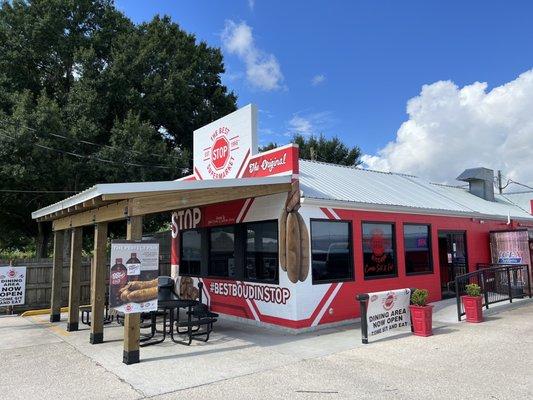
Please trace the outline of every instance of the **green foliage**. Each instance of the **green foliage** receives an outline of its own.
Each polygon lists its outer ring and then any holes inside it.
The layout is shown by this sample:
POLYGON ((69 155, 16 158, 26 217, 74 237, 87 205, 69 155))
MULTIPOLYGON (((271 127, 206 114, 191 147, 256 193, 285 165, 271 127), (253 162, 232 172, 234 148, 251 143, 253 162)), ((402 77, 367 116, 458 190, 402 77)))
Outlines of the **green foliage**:
POLYGON ((168 17, 154 17, 151 21, 136 25, 115 8, 112 0, 13 0, 0 2, 0 190, 68 191, 72 193, 0 193, 0 248, 25 247, 37 233, 37 226, 31 219, 31 212, 98 183, 175 179, 189 172, 193 130, 236 109, 236 96, 222 85, 220 77, 225 70, 220 49, 210 47, 184 31, 168 17))
POLYGON ((466 293, 469 297, 470 296, 476 297, 481 296, 481 288, 478 284, 473 283, 471 284, 467 284, 465 287, 466 293))
MULTIPOLYGON (((307 137, 300 135, 295 135, 291 141, 299 145, 299 156, 303 159, 313 159, 319 161, 336 164, 350 166, 356 166, 361 164, 361 151, 359 147, 355 146, 350 148, 343 143, 338 137, 326 138, 322 133, 317 137, 312 135, 307 137)), ((266 151, 279 146, 275 143, 270 143, 259 150, 266 151)))
POLYGON ((418 306, 426 306, 429 293, 427 289, 416 289, 412 292, 411 297, 411 303, 418 306))

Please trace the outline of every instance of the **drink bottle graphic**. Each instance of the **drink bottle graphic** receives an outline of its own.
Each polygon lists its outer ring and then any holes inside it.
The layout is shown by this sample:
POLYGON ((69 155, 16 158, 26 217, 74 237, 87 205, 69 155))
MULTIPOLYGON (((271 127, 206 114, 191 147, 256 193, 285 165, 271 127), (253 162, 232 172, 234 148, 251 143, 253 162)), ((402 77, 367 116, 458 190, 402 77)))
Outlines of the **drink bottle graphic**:
POLYGON ((122 258, 117 258, 115 263, 112 267, 110 273, 110 291, 109 295, 110 299, 110 305, 113 307, 119 306, 123 304, 123 302, 120 297, 120 290, 127 284, 128 280, 127 271, 126 267, 122 263, 122 258))
POLYGON ((127 274, 130 282, 131 281, 139 280, 141 269, 141 262, 137 257, 137 253, 131 253, 130 259, 126 262, 127 274))

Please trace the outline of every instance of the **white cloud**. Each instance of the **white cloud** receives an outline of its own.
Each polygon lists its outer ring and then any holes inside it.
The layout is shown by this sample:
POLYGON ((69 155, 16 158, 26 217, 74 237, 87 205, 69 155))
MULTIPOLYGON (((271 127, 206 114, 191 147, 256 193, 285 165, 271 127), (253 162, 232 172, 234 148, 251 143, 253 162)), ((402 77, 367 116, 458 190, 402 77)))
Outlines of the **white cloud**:
POLYGON ((248 0, 248 5, 251 11, 252 10, 253 12, 255 5, 255 0, 248 0))
POLYGON ((257 48, 253 36, 251 27, 244 22, 236 23, 231 20, 227 20, 223 31, 221 37, 224 48, 231 54, 235 54, 245 63, 247 80, 253 86, 262 90, 268 91, 280 89, 283 77, 279 63, 273 54, 269 54, 257 48))
POLYGON ((382 170, 389 170, 408 173, 429 178, 435 181, 452 182, 466 168, 484 166, 495 170, 501 169, 504 175, 512 179, 531 185, 533 180, 533 69, 522 74, 514 80, 487 92, 487 83, 476 82, 461 88, 450 81, 441 81, 428 85, 424 85, 420 94, 407 102, 407 110, 409 119, 400 126, 394 141, 390 142, 375 155, 364 155, 363 161, 367 167, 382 170))
POLYGON ((295 134, 308 135, 317 135, 330 125, 332 121, 330 112, 326 111, 311 114, 301 115, 299 113, 293 114, 292 118, 288 122, 288 129, 287 136, 291 136, 295 134))
POLYGON ((311 134, 313 130, 313 126, 310 120, 303 117, 301 117, 297 115, 295 115, 289 122, 290 131, 306 135, 311 134))
POLYGON ((321 74, 317 74, 319 75, 316 75, 311 79, 311 83, 313 86, 317 86, 325 82, 326 78, 325 75, 321 74))

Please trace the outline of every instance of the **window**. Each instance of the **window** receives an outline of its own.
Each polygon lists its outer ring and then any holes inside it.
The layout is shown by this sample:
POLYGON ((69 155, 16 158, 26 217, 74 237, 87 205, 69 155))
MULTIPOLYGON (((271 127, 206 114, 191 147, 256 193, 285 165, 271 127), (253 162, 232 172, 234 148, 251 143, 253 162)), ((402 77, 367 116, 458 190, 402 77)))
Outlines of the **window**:
POLYGON ((405 254, 406 274, 431 273, 433 269, 432 265, 431 248, 430 225, 424 225, 404 224, 404 240, 405 254))
POLYGON ((272 282, 277 281, 278 264, 278 234, 276 221, 269 221, 267 222, 262 222, 246 224, 246 244, 245 267, 244 274, 246 279, 252 281, 272 282))
POLYGON ((353 276, 351 226, 350 222, 323 220, 311 220, 311 227, 312 270, 313 278, 313 283, 322 283, 336 281, 351 280, 353 276))
POLYGON ((220 278, 277 284, 279 280, 278 273, 279 266, 278 233, 278 220, 272 220, 222 226, 209 227, 186 230, 180 232, 180 275, 187 276, 220 278))
POLYGON ((226 226, 224 227, 219 227, 211 228, 209 239, 209 276, 226 277, 236 278, 235 249, 235 226, 226 226))
POLYGON ((189 230, 181 232, 181 243, 180 247, 181 251, 180 262, 180 275, 199 275, 201 271, 201 232, 198 230, 189 230))
POLYGON ((397 271, 395 255, 394 224, 388 223, 362 223, 362 230, 363 256, 364 264, 363 268, 365 278, 375 278, 397 276, 397 271))

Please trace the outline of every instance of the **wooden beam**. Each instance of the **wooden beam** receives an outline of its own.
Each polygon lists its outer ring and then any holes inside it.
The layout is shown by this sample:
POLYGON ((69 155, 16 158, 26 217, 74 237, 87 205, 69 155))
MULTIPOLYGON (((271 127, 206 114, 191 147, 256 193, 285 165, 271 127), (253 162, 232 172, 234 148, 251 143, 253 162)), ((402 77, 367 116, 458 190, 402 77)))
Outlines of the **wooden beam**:
POLYGON ((122 202, 113 203, 93 209, 59 219, 53 221, 53 231, 58 230, 84 226, 91 225, 95 223, 114 221, 124 219, 128 216, 128 201, 120 201, 122 202))
POLYGON ((131 216, 136 216, 179 209, 188 208, 201 205, 205 205, 224 202, 244 198, 263 196, 273 194, 287 192, 291 190, 291 183, 284 183, 282 184, 222 188, 218 188, 197 190, 154 196, 149 196, 136 198, 129 200, 129 212, 131 216))
POLYGON ((63 231, 55 231, 54 234, 53 263, 52 282, 51 307, 50 322, 56 322, 60 321, 61 307, 61 293, 62 279, 63 257, 64 233, 63 231))
MULTIPOLYGON (((99 207, 70 215, 66 215, 61 218, 57 215, 49 218, 58 218, 53 221, 53 230, 59 230, 90 225, 100 222, 106 222, 124 219, 130 216, 137 216, 186 208, 230 201, 243 198, 256 197, 285 192, 289 192, 292 188, 290 183, 268 185, 202 189, 183 191, 177 191, 163 194, 151 193, 141 196, 129 199, 107 204, 102 200, 96 199, 94 204, 106 204, 99 207)), ((105 197, 104 201, 110 201, 113 196, 105 197)), ((127 193, 119 195, 122 197, 133 195, 127 193)), ((88 203, 87 208, 92 201, 83 202, 88 203)))
POLYGON ((71 241, 70 264, 69 295, 69 311, 67 327, 67 331, 77 331, 79 322, 80 288, 80 276, 82 252, 82 227, 78 227, 71 230, 71 241))
MULTIPOLYGON (((125 314, 124 323, 124 327, 123 362, 127 365, 140 362, 139 361, 140 319, 140 313, 135 313, 131 314, 125 314)), ((142 240, 142 217, 138 216, 128 218, 127 225, 127 240, 142 240)))
POLYGON ((107 235, 108 227, 107 222, 100 222, 95 224, 94 243, 94 256, 92 265, 91 284, 91 318, 90 343, 97 344, 103 342, 103 327, 105 300, 105 290, 106 286, 105 282, 106 272, 106 255, 107 235))

